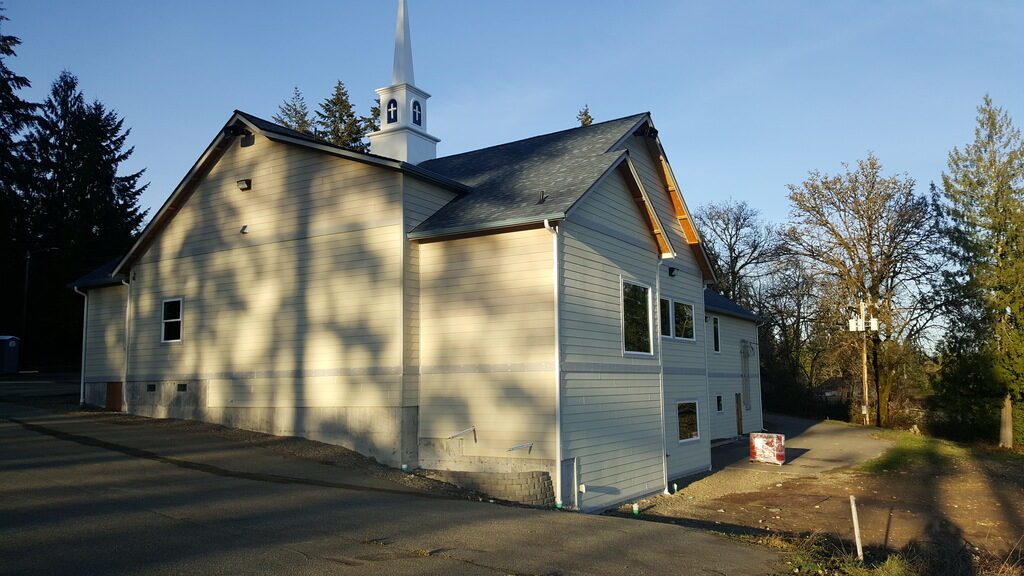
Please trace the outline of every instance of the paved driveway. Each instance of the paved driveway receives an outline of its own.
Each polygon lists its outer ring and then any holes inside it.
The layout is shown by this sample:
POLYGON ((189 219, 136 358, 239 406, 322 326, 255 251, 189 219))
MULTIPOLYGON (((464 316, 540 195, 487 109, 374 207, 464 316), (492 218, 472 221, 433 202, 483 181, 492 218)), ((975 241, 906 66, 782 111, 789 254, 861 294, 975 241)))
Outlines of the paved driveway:
POLYGON ((699 530, 637 520, 503 506, 438 497, 366 474, 270 452, 256 444, 239 442, 192 427, 162 426, 148 423, 118 424, 106 416, 80 413, 56 414, 0 401, 0 574, 563 574, 769 574, 778 557, 771 552, 699 530))
POLYGON ((715 447, 712 451, 712 464, 714 471, 725 468, 764 471, 777 470, 780 474, 807 476, 838 468, 854 466, 879 456, 892 446, 892 442, 878 438, 876 428, 853 426, 833 421, 817 421, 766 413, 764 419, 767 432, 785 434, 786 463, 782 466, 749 461, 749 444, 745 441, 715 447))

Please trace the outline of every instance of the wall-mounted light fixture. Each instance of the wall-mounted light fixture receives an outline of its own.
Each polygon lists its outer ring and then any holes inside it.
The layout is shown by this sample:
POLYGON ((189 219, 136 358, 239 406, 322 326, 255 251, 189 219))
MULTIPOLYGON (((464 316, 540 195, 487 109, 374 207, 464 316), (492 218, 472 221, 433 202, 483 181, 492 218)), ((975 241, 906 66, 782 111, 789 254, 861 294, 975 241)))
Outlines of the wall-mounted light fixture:
POLYGON ((248 234, 248 227, 247 225, 243 225, 239 231, 242 234, 248 234))
POLYGON ((670 277, 675 277, 677 272, 677 268, 673 267, 669 267, 668 269, 668 273, 670 277))
POLYGON ((239 190, 244 191, 250 190, 252 182, 251 179, 243 179, 235 181, 239 190))

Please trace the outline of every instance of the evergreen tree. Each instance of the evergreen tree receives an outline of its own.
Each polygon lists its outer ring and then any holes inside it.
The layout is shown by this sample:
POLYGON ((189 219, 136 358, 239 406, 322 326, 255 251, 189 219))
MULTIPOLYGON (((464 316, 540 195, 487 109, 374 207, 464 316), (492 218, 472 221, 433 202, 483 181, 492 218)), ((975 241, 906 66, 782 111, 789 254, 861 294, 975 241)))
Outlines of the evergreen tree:
POLYGON ((1009 447, 1013 445, 1012 404, 1024 395, 1024 290, 1024 142, 1007 114, 986 96, 978 110, 975 140, 962 150, 955 148, 948 156, 948 173, 942 176, 948 222, 946 229, 955 268, 947 279, 946 287, 954 317, 952 338, 972 340, 973 346, 950 347, 954 351, 962 351, 948 360, 965 365, 977 364, 963 355, 975 355, 992 360, 991 378, 993 386, 1003 401, 1000 419, 1000 445, 1009 447))
POLYGON ((322 139, 338 146, 365 153, 369 148, 363 140, 365 133, 364 128, 365 122, 363 118, 357 115, 353 106, 350 101, 347 90, 343 82, 339 80, 336 84, 331 96, 322 102, 315 114, 316 118, 317 136, 322 139))
MULTIPOLYGON (((363 117, 362 118, 364 136, 369 134, 380 130, 380 118, 381 114, 380 103, 380 99, 377 97, 371 107, 368 115, 363 117)), ((370 151, 368 147, 366 151, 370 151)))
MULTIPOLYGON (((20 136, 34 124, 37 105, 25 101, 16 94, 20 90, 31 86, 27 78, 16 74, 8 68, 8 58, 16 56, 15 48, 21 43, 19 38, 2 34, 3 23, 9 19, 1 13, 4 7, 0 6, 0 269, 12 272, 0 285, 0 300, 10 303, 21 301, 23 280, 20 274, 25 256, 24 209, 22 198, 18 193, 14 183, 23 176, 23 154, 19 140, 20 136)), ((2 306, 0 310, 0 334, 20 334, 20 310, 14 306, 2 306)))
POLYGON ((297 131, 312 135, 314 132, 314 124, 302 93, 296 85, 293 89, 293 94, 291 98, 283 102, 279 107, 278 114, 273 116, 273 120, 279 124, 297 131))
POLYGON ((42 105, 38 122, 29 132, 26 139, 26 159, 33 172, 21 192, 27 209, 26 226, 31 249, 50 252, 32 263, 31 284, 36 287, 31 294, 31 329, 27 337, 39 340, 45 335, 52 361, 72 359, 79 348, 80 338, 76 318, 80 317, 80 299, 65 288, 66 284, 114 257, 122 255, 130 246, 145 216, 138 206, 139 197, 146 187, 138 185, 143 171, 122 176, 118 174, 121 164, 131 156, 133 148, 124 148, 130 131, 123 128, 124 121, 98 101, 87 103, 78 88, 77 77, 64 71, 53 84, 49 96, 42 105))
POLYGON ((589 107, 586 103, 583 108, 578 112, 577 116, 577 120, 581 126, 588 126, 592 124, 594 120, 590 113, 589 107))

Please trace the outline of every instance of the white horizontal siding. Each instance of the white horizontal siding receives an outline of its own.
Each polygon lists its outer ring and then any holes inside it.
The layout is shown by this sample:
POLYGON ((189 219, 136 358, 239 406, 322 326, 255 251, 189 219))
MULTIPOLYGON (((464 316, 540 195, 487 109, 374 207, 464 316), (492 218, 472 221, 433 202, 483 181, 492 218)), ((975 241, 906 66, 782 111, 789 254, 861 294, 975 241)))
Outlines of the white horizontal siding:
POLYGON ((124 366, 125 307, 128 289, 122 285, 89 289, 87 316, 84 377, 87 382, 115 382, 122 381, 124 366))
POLYGON ((452 469, 475 469, 483 459, 555 459, 555 407, 554 394, 554 303, 552 235, 540 229, 420 244, 419 251, 420 304, 420 438, 442 439, 471 426, 477 426, 477 442, 468 437, 461 440, 462 455, 449 455, 444 465, 452 469), (533 449, 509 451, 510 447, 533 442, 533 449))

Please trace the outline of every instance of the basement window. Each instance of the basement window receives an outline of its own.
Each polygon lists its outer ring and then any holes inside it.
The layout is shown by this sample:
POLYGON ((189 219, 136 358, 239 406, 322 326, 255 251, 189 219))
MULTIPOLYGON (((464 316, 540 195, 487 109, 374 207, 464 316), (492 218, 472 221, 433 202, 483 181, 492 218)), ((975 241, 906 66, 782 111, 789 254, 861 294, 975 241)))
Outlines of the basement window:
POLYGON ((680 442, 699 439, 698 412, 698 403, 695 401, 677 402, 678 432, 680 442))
POLYGON ((177 342, 181 341, 182 331, 182 299, 171 299, 162 302, 162 319, 161 342, 177 342))

